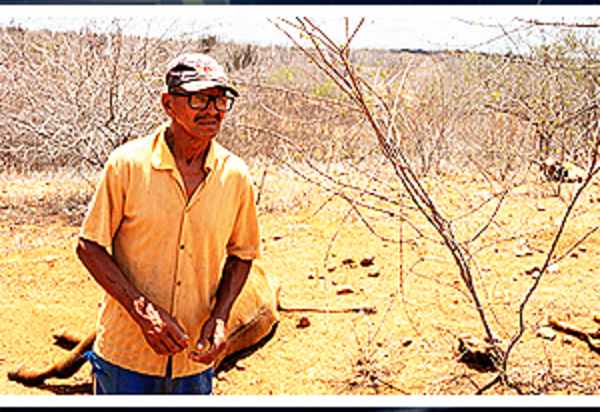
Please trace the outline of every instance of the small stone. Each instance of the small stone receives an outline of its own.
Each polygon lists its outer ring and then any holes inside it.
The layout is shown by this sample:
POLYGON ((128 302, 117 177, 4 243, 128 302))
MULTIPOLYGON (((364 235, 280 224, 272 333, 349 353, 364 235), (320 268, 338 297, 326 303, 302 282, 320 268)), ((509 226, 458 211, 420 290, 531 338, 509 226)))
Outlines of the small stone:
POLYGON ((347 266, 351 268, 352 268, 356 267, 356 263, 354 259, 352 258, 346 258, 348 259, 344 259, 341 263, 343 263, 341 264, 347 266))
POLYGON ((529 269, 526 269, 525 272, 526 275, 535 277, 539 276, 540 270, 540 268, 536 266, 529 269))
POLYGON ((579 258, 579 254, 577 252, 573 252, 570 256, 572 258, 579 258))
POLYGON ((489 343, 467 335, 458 336, 458 346, 457 350, 458 356, 458 361, 466 364, 481 371, 491 371, 497 369, 497 364, 499 361, 498 354, 489 343))
POLYGON ((378 271, 376 272, 370 272, 368 273, 368 277, 375 278, 380 276, 380 272, 378 271))
POLYGON ((374 263, 375 257, 371 255, 364 256, 360 263, 361 266, 364 267, 372 266, 374 263))
POLYGON ((242 371, 246 370, 246 365, 240 361, 238 361, 237 363, 236 361, 235 368, 238 370, 242 371))
POLYGON ((578 250, 581 252, 585 252, 587 251, 587 247, 585 246, 579 246, 578 250))
POLYGON ((410 346, 413 342, 414 341, 410 338, 404 338, 402 341, 402 346, 404 347, 406 347, 410 346))
POLYGON ((564 336, 562 342, 563 340, 563 344, 568 345, 573 345, 574 343, 574 338, 571 336, 564 336))
POLYGON ((333 265, 331 265, 327 267, 327 271, 330 273, 335 271, 337 268, 337 266, 333 265))
POLYGON ((280 240, 284 237, 280 234, 273 234, 272 237, 272 239, 278 241, 276 240, 280 240))
POLYGON ((342 285, 340 286, 339 286, 336 292, 337 295, 354 294, 355 292, 355 290, 350 286, 346 285, 342 285))
POLYGON ((556 334, 553 329, 552 329, 548 327, 544 327, 539 329, 538 329, 536 334, 537 336, 547 340, 553 340, 556 338, 556 334))
POLYGON ((309 274, 308 277, 308 279, 312 279, 311 280, 315 278, 316 277, 312 274, 309 274))
POLYGON ((298 328, 305 328, 311 325, 311 323, 308 317, 306 316, 302 316, 298 321, 297 325, 295 326, 298 328))

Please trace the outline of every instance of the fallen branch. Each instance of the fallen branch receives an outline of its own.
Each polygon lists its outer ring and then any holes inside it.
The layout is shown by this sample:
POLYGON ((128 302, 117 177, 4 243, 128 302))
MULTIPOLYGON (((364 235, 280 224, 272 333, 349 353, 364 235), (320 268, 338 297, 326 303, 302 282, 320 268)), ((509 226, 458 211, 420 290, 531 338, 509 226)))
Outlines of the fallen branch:
POLYGON ((549 317, 549 323, 552 328, 558 331, 566 333, 579 339, 587 343, 590 349, 595 352, 600 354, 600 330, 596 330, 590 331, 565 322, 559 320, 553 317, 549 317))
POLYGON ((291 307, 283 306, 280 301, 277 308, 279 312, 303 312, 326 313, 353 313, 376 314, 378 310, 374 307, 366 306, 346 308, 337 308, 307 307, 291 307))

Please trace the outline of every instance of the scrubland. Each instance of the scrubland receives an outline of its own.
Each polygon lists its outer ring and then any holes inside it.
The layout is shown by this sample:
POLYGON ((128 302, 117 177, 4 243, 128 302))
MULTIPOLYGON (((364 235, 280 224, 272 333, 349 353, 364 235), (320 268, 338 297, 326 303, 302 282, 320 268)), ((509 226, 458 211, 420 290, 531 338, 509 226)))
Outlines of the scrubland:
POLYGON ((158 106, 164 62, 181 51, 204 49, 225 63, 242 95, 225 122, 219 141, 245 159, 251 167, 259 208, 263 242, 262 264, 280 288, 280 303, 300 311, 282 312, 275 334, 264 345, 216 376, 217 395, 350 394, 410 395, 531 394, 598 394, 598 276, 597 271, 599 186, 595 176, 598 141, 597 56, 591 39, 561 26, 545 47, 532 47, 524 54, 490 55, 466 51, 421 52, 353 49, 330 43, 307 23, 296 28, 280 23, 306 49, 232 44, 211 37, 146 39, 123 36, 117 21, 107 35, 90 28, 77 33, 35 32, 16 27, 1 29, 0 103, 4 117, 0 125, 0 255, 2 260, 0 394, 88 393, 89 368, 66 380, 53 380, 39 388, 29 388, 7 381, 5 372, 18 363, 50 364, 62 351, 51 346, 51 334, 64 327, 84 333, 94 327, 100 290, 75 258, 74 241, 106 156, 116 146, 149 132, 165 119, 158 106), (588 172, 580 183, 550 182, 539 165, 547 155, 578 164, 588 172), (468 341, 481 348, 484 360, 468 361, 472 348, 459 345, 468 341))

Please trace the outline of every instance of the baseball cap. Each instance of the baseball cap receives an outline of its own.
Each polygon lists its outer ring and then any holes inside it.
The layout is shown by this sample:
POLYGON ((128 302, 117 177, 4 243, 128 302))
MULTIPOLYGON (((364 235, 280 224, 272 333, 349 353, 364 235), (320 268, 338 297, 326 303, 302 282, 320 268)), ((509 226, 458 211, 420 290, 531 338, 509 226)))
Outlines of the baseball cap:
POLYGON ((166 84, 169 91, 176 88, 189 92, 195 92, 206 89, 216 87, 220 87, 230 91, 233 95, 237 97, 238 93, 230 84, 223 68, 214 58, 200 53, 192 53, 178 56, 168 64, 166 76, 166 84))

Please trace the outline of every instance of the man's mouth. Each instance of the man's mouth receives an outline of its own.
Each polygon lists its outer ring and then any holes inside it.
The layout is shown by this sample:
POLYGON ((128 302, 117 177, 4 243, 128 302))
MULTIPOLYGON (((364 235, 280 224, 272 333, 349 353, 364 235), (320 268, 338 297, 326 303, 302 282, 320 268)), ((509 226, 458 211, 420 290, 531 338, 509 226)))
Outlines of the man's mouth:
POLYGON ((195 120, 197 123, 206 124, 218 124, 219 120, 218 118, 210 117, 199 116, 195 118, 195 120))

